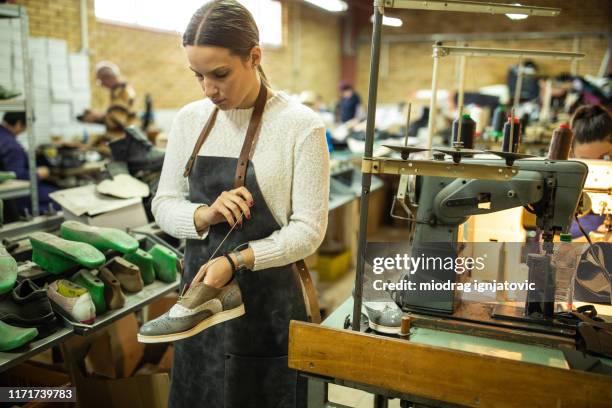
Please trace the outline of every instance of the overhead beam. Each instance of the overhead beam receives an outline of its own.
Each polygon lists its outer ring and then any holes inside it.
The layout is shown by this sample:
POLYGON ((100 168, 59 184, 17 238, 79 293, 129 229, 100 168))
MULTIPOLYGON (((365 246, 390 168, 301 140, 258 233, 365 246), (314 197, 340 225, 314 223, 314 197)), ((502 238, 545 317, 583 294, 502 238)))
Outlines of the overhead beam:
POLYGON ((532 16, 555 17, 559 15, 562 9, 554 8, 530 6, 525 6, 510 4, 492 3, 472 1, 454 0, 374 0, 374 6, 381 7, 399 9, 417 9, 435 11, 446 11, 497 14, 524 14, 532 16))

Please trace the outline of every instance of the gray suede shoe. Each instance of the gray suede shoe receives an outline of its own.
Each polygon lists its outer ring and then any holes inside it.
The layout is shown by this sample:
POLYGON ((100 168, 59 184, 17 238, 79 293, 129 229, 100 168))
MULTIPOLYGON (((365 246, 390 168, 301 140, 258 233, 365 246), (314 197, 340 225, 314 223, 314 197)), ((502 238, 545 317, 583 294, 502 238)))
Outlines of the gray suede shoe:
POLYGON ((399 334, 401 327, 401 322, 403 314, 402 310, 398 307, 396 303, 392 301, 382 301, 378 302, 368 301, 364 301, 362 305, 362 312, 368 316, 368 324, 371 329, 377 332, 389 334, 399 334))
POLYGON ((215 288, 200 282, 189 287, 185 293, 169 311, 155 319, 148 322, 142 326, 138 335, 138 341, 144 343, 170 342, 190 337, 195 335, 212 326, 243 315, 245 311, 239 287, 235 279, 221 288, 215 288))

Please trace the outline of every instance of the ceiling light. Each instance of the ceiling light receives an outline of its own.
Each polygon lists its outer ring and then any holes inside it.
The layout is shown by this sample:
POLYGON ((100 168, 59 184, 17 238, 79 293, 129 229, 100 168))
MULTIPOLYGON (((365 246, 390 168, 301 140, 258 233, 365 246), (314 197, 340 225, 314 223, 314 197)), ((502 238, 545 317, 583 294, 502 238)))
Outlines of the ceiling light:
MULTIPOLYGON (((399 27, 403 26, 403 22, 401 19, 392 17, 384 16, 383 17, 382 24, 386 26, 399 27)), ((374 21, 374 15, 372 15, 370 20, 373 24, 374 21)))
MULTIPOLYGON (((511 13, 505 15, 512 20, 522 20, 527 18, 529 16, 526 14, 516 14, 511 13)), ((514 3, 513 5, 517 6, 521 6, 521 4, 519 3, 514 3)))
POLYGON ((305 0, 306 2, 331 12, 340 12, 347 11, 348 7, 347 3, 341 0, 305 0))

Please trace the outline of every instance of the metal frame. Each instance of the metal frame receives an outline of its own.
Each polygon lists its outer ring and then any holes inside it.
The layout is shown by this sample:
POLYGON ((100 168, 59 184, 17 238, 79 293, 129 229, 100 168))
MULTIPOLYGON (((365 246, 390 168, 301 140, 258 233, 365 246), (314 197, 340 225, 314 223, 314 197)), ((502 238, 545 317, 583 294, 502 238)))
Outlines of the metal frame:
POLYGON ((35 144, 36 140, 34 126, 34 118, 33 113, 34 97, 30 65, 28 37, 29 33, 29 22, 26 8, 23 6, 1 4, 0 7, 0 17, 16 18, 20 18, 21 42, 23 63, 24 87, 24 101, 0 103, 0 110, 5 111, 21 111, 25 110, 26 114, 27 135, 28 143, 28 155, 30 186, 29 191, 32 203, 32 216, 39 216, 38 192, 35 153, 36 148, 35 144))
POLYGON ((554 8, 530 6, 524 6, 512 4, 492 3, 474 1, 454 0, 374 0, 374 7, 382 7, 398 9, 415 9, 435 11, 444 11, 467 12, 478 13, 505 14, 509 13, 526 14, 530 16, 539 16, 554 17, 559 15, 562 9, 554 8))

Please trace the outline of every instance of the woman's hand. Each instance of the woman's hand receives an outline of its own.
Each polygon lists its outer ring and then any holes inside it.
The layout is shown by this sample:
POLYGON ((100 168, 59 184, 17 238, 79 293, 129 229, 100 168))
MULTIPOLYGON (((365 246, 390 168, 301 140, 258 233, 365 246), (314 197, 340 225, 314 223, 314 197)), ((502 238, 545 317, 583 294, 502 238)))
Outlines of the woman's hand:
POLYGON ((202 266, 194 278, 192 284, 202 281, 207 285, 219 288, 223 286, 230 281, 233 275, 232 268, 229 262, 224 256, 220 256, 213 259, 202 266))
POLYGON ((251 219, 250 207, 254 205, 253 197, 249 191, 245 187, 241 187, 228 191, 224 191, 215 201, 212 205, 198 208, 195 214, 196 229, 201 230, 209 226, 214 225, 226 221, 232 226, 239 220, 242 224, 242 212, 247 219, 251 219))

